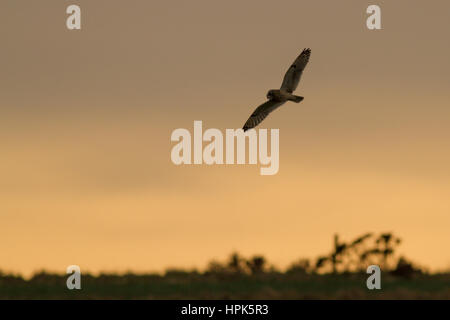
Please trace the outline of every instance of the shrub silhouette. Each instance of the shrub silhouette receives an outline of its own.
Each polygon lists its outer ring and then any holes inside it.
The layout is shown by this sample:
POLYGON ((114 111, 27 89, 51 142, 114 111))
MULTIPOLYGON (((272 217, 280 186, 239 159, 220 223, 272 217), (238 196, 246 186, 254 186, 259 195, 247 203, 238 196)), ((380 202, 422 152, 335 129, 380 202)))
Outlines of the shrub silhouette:
POLYGON ((298 261, 293 263, 287 270, 286 272, 289 273, 303 274, 307 274, 313 272, 314 270, 309 259, 302 258, 304 259, 299 259, 298 261))
POLYGON ((334 239, 333 250, 329 255, 325 256, 320 256, 316 261, 316 271, 318 271, 327 265, 331 266, 332 273, 335 274, 338 272, 338 266, 344 262, 343 258, 347 252, 347 250, 349 247, 346 243, 340 242, 338 234, 334 234, 334 239))
POLYGON ((367 241, 374 235, 371 233, 367 233, 357 238, 352 242, 350 243, 349 248, 352 254, 352 258, 348 266, 349 269, 354 268, 358 272, 362 272, 367 264, 367 260, 368 256, 367 251, 367 241))
POLYGON ((65 273, 55 274, 42 271, 35 274, 31 279, 27 280, 18 275, 0 273, 0 298, 69 298, 143 298, 147 299, 166 298, 246 299, 253 298, 334 298, 364 297, 373 298, 361 283, 365 283, 366 277, 365 270, 369 264, 379 264, 391 283, 387 291, 383 291, 383 298, 416 298, 431 297, 449 299, 450 273, 433 275, 427 273, 403 257, 397 258, 395 253, 402 240, 388 232, 378 234, 366 233, 350 241, 344 241, 336 234, 333 239, 332 248, 329 253, 312 260, 303 258, 296 261, 284 272, 276 271, 263 255, 255 255, 248 258, 234 252, 222 262, 211 260, 206 271, 200 272, 195 270, 169 269, 163 274, 126 274, 104 273, 97 275, 83 273, 83 290, 76 292, 67 290, 65 284, 67 277, 65 273), (352 273, 343 283, 341 273, 352 273), (414 277, 414 283, 409 282, 414 277))
POLYGON ((265 271, 266 263, 266 259, 262 256, 254 256, 254 257, 247 261, 246 260, 247 267, 248 267, 251 274, 259 274, 264 272, 265 271))
POLYGON ((333 250, 327 255, 320 256, 316 259, 315 268, 315 272, 323 272, 330 271, 334 274, 341 272, 363 272, 370 264, 378 264, 384 271, 388 271, 392 270, 392 261, 397 246, 401 243, 401 239, 395 236, 391 233, 382 233, 377 237, 374 238, 372 233, 367 233, 348 243, 342 242, 337 234, 334 237, 333 250))
POLYGON ((404 257, 400 257, 397 263, 397 265, 395 269, 391 271, 391 275, 392 274, 396 276, 407 278, 411 278, 416 274, 421 274, 422 272, 419 268, 415 267, 412 263, 405 258, 404 257))
POLYGON ((245 268, 246 262, 244 258, 240 256, 237 252, 231 254, 229 261, 227 266, 230 272, 235 273, 243 273, 245 272, 245 268))
POLYGON ((389 265, 388 263, 389 258, 393 255, 395 248, 401 243, 401 239, 396 237, 391 233, 382 233, 376 240, 376 244, 378 245, 379 253, 380 253, 382 258, 381 261, 381 265, 385 270, 389 269, 389 265))

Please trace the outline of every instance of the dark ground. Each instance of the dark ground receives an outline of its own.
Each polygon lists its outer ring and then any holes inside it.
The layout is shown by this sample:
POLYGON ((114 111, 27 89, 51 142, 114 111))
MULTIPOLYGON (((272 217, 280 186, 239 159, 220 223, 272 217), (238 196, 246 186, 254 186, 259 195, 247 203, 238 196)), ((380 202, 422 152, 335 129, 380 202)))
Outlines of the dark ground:
POLYGON ((431 275, 421 274, 411 278, 395 277, 389 274, 382 274, 381 282, 382 290, 368 290, 366 284, 367 274, 337 274, 319 275, 275 273, 266 273, 254 275, 240 274, 202 274, 195 272, 170 272, 165 275, 136 275, 132 274, 118 275, 101 275, 96 277, 82 274, 81 281, 82 290, 67 290, 66 285, 67 276, 43 273, 37 274, 31 279, 27 281, 19 277, 4 275, 0 276, 0 299, 450 299, 450 274, 431 275))

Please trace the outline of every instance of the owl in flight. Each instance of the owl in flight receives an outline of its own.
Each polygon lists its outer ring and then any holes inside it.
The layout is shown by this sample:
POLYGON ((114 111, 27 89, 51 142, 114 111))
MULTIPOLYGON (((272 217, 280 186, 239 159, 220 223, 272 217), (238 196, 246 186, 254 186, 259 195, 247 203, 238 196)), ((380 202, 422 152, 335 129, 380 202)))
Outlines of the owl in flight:
POLYGON ((297 88, 300 78, 305 67, 309 60, 311 53, 311 49, 308 48, 303 50, 285 74, 282 84, 279 90, 275 89, 269 90, 267 94, 267 101, 256 108, 244 125, 242 130, 246 131, 257 126, 260 123, 273 111, 282 105, 287 101, 293 101, 297 103, 301 102, 305 97, 293 95, 294 90, 297 88))

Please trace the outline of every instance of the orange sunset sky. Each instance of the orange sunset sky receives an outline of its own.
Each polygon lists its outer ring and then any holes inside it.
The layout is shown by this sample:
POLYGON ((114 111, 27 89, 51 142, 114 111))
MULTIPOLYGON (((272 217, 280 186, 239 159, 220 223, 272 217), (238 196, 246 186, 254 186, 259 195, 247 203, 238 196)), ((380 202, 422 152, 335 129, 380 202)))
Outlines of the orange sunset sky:
POLYGON ((41 268, 64 273, 68 265, 76 264, 86 271, 163 271, 166 267, 203 268, 212 259, 223 259, 235 249, 245 255, 262 254, 282 269, 300 257, 314 258, 330 251, 334 232, 347 241, 365 232, 391 231, 404 240, 398 252, 435 271, 450 268, 450 89, 450 1, 422 1, 299 1, 169 1, 120 0, 39 1, 1 0, 0 9, 0 269, 28 275, 41 268), (301 104, 288 103, 268 117, 259 128, 280 128, 280 170, 275 176, 260 176, 258 165, 175 166, 170 159, 172 130, 180 127, 193 131, 193 120, 202 120, 205 128, 240 128, 256 106, 265 101, 266 90, 279 87, 286 69, 305 46, 313 51, 296 94, 306 97, 301 104), (77 3, 81 8, 82 30, 70 31, 66 28, 66 6, 77 3), (382 31, 366 29, 366 7, 378 3, 382 13, 382 31))

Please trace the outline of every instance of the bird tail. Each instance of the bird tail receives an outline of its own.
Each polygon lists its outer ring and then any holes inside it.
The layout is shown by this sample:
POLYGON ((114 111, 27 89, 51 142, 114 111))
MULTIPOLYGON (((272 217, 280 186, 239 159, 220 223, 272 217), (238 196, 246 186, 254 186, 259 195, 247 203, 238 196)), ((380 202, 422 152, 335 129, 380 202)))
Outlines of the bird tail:
POLYGON ((292 99, 291 97, 289 100, 294 102, 297 103, 301 102, 304 98, 305 97, 300 96, 292 95, 292 99))

